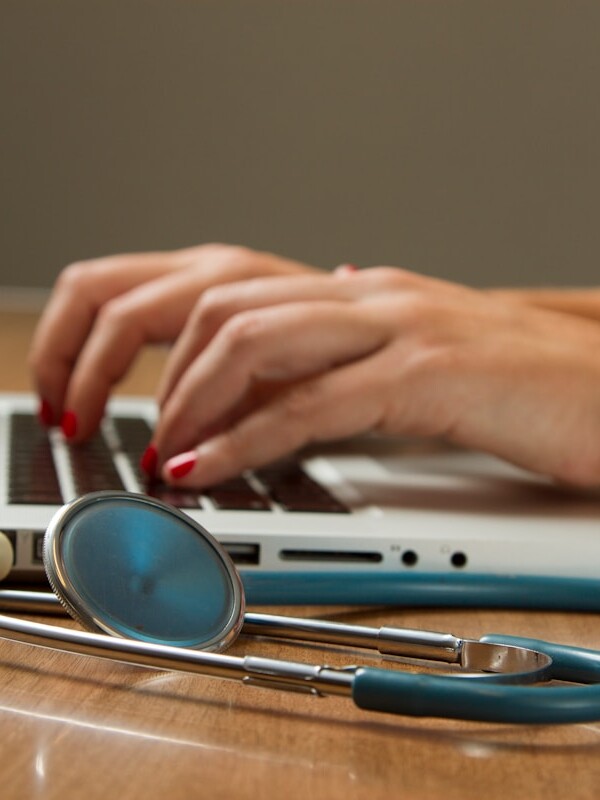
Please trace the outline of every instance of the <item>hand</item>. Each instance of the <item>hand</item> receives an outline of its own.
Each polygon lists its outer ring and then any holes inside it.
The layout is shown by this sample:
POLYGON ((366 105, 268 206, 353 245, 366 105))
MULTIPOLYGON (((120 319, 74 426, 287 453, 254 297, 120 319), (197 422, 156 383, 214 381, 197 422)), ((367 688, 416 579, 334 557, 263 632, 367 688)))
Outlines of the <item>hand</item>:
POLYGON ((593 288, 580 289, 532 288, 506 288, 488 290, 496 297, 508 302, 516 303, 564 313, 594 320, 600 322, 600 290, 593 288))
POLYGON ((161 413, 152 447, 165 480, 178 485, 205 486, 277 459, 309 443, 367 432, 443 437, 459 445, 484 450, 530 469, 579 486, 597 485, 600 479, 600 326, 591 321, 504 301, 491 294, 389 268, 375 268, 351 274, 312 274, 239 282, 207 291, 194 308, 168 362, 161 394, 161 413))
POLYGON ((30 358, 35 384, 41 400, 40 415, 45 425, 62 422, 65 433, 75 442, 87 438, 98 426, 111 388, 125 374, 141 347, 147 343, 173 342, 180 333, 193 306, 209 287, 256 276, 290 275, 315 271, 308 266, 266 253, 255 252, 244 248, 212 244, 165 253, 150 253, 115 256, 74 264, 62 272, 34 336, 30 358))

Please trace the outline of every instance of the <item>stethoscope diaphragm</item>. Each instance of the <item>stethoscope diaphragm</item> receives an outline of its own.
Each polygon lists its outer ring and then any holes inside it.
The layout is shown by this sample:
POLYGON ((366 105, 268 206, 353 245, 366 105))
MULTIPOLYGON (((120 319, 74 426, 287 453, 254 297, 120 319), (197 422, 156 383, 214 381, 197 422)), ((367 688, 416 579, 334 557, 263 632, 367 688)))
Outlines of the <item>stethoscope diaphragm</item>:
POLYGON ((122 493, 99 492, 79 499, 61 509, 52 519, 44 540, 44 564, 49 581, 58 597, 69 613, 89 630, 160 644, 219 651, 227 647, 238 634, 243 623, 245 603, 242 582, 226 551, 204 528, 183 513, 149 497, 122 493))

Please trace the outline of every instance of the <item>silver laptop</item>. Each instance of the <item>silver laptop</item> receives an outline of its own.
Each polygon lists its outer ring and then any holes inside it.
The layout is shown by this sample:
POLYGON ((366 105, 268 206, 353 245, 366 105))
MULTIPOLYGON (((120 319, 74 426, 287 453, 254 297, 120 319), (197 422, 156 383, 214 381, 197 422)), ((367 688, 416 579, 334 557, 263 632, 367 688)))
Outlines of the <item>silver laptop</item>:
POLYGON ((0 394, 0 528, 11 542, 15 559, 7 581, 45 583, 41 547, 47 523, 61 504, 90 491, 117 489, 151 494, 181 508, 211 532, 225 546, 241 573, 250 604, 288 604, 385 603, 419 605, 479 605, 600 609, 600 497, 573 493, 489 456, 464 451, 439 442, 399 440, 367 437, 307 450, 290 459, 199 492, 146 483, 138 467, 139 459, 150 438, 155 417, 154 403, 145 399, 113 399, 99 434, 86 445, 68 446, 59 430, 44 431, 35 419, 36 401, 32 395, 0 394))

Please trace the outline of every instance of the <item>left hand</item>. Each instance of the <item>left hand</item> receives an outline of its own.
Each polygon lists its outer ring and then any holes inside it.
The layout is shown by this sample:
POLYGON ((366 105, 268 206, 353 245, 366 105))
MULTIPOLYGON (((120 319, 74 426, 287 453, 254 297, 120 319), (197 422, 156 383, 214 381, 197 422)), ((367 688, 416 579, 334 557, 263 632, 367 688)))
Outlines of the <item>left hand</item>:
POLYGON ((369 431, 443 437, 462 446, 484 450, 534 471, 580 486, 600 485, 600 361, 600 325, 586 320, 503 301, 491 294, 384 266, 356 272, 256 279, 210 289, 195 306, 169 360, 161 393, 161 413, 153 441, 164 480, 181 485, 202 487, 282 457, 311 442, 341 438, 369 431))

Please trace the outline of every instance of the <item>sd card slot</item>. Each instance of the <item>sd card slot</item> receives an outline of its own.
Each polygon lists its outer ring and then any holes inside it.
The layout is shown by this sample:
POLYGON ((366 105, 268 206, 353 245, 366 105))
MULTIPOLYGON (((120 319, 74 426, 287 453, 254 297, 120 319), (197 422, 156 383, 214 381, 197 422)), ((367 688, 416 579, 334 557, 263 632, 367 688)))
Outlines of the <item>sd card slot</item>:
POLYGON ((381 553, 374 551, 325 550, 293 549, 282 549, 279 554, 282 560, 291 561, 296 561, 334 563, 378 563, 382 561, 383 557, 381 553))

